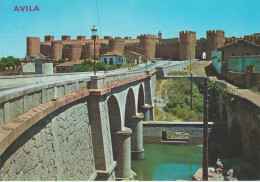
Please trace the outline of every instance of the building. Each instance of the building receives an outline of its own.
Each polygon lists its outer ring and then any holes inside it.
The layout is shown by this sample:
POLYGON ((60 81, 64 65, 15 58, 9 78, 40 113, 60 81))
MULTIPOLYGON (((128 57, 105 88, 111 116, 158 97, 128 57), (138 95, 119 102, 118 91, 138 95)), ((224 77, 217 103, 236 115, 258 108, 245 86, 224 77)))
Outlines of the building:
POLYGON ((135 52, 130 51, 126 51, 123 53, 126 59, 126 60, 131 61, 131 62, 136 64, 140 64, 142 60, 142 56, 144 56, 140 54, 135 52))
POLYGON ((100 56, 100 61, 103 62, 108 65, 121 65, 126 62, 126 59, 124 55, 120 53, 114 52, 108 52, 100 56))
POLYGON ((260 46, 246 40, 240 39, 236 41, 226 45, 218 49, 218 51, 221 51, 222 57, 222 63, 221 67, 222 71, 221 75, 227 78, 228 69, 227 58, 233 56, 245 56, 256 55, 260 55, 260 46))
POLYGON ((227 61, 228 67, 228 71, 232 71, 236 72, 245 73, 246 71, 246 67, 249 66, 254 66, 256 72, 260 72, 260 55, 254 55, 250 56, 236 56, 228 57, 227 61))
POLYGON ((212 53, 212 57, 211 55, 212 59, 212 65, 216 72, 220 75, 222 74, 222 52, 217 50, 213 50, 212 53))
POLYGON ((67 62, 56 65, 56 73, 68 73, 78 65, 84 61, 85 60, 80 60, 76 62, 67 62))
POLYGON ((53 74, 53 61, 51 60, 36 60, 32 61, 23 63, 20 67, 19 73, 20 75, 27 74, 53 74))
POLYGON ((252 55, 254 56, 238 56, 228 57, 227 61, 228 67, 227 79, 236 84, 245 88, 257 87, 260 91, 260 55, 256 56, 252 55))

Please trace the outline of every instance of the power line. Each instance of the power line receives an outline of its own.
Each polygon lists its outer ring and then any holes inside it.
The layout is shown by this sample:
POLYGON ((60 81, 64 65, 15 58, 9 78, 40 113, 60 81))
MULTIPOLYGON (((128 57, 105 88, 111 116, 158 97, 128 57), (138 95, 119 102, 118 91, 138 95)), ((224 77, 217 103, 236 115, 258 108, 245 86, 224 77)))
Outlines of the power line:
POLYGON ((100 24, 99 13, 98 9, 97 0, 96 1, 96 7, 98 20, 99 27, 100 31, 100 36, 101 42, 102 44, 102 41, 101 36, 102 38, 101 33, 101 28, 100 24))

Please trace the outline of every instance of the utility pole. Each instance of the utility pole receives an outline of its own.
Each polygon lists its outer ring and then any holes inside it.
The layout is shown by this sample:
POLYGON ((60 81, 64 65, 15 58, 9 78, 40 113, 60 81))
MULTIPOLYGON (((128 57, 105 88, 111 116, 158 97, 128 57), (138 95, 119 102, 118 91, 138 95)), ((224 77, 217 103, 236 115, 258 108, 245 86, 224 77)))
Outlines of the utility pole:
POLYGON ((148 62, 147 57, 147 53, 146 56, 146 72, 147 70, 147 60, 148 62))
POLYGON ((190 51, 190 77, 191 75, 190 80, 191 85, 190 96, 190 109, 192 112, 192 100, 193 94, 192 93, 193 89, 192 85, 193 86, 192 82, 193 80, 192 81, 193 77, 191 70, 191 49, 190 51))
POLYGON ((203 176, 202 180, 204 181, 208 181, 208 78, 206 78, 204 82, 204 109, 203 126, 203 176))

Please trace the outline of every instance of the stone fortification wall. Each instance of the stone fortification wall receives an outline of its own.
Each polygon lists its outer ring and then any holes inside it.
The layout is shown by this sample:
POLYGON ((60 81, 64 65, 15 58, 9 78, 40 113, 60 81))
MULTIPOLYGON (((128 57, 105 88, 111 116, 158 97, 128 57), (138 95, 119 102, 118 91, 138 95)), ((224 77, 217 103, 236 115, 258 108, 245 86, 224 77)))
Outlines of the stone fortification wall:
POLYGON ((170 58, 174 60, 179 60, 179 43, 177 42, 166 42, 164 43, 157 43, 156 46, 156 57, 170 58))
POLYGON ((45 180, 95 180, 96 175, 93 150, 90 125, 88 117, 88 105, 85 98, 65 106, 42 119, 30 128, 17 139, 12 144, 1 156, 0 171, 0 180, 45 180))

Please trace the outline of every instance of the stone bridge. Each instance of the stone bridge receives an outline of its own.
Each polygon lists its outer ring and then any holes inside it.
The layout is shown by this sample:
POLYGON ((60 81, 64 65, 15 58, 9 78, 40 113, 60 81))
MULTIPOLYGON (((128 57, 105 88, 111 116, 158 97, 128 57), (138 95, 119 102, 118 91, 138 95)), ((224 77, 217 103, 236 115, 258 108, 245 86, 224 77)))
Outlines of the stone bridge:
POLYGON ((115 180, 132 179, 131 164, 131 159, 144 159, 143 138, 143 120, 153 120, 154 116, 153 107, 153 101, 155 93, 155 87, 156 77, 164 75, 163 71, 171 69, 175 70, 179 68, 175 64, 160 68, 155 68, 145 71, 121 73, 122 74, 112 74, 93 76, 87 79, 82 77, 72 80, 38 84, 4 91, 0 92, 0 180, 115 180))
POLYGON ((232 150, 229 152, 234 156, 238 157, 242 157, 247 160, 259 167, 260 167, 260 102, 260 96, 248 90, 238 88, 234 86, 223 81, 216 81, 215 85, 219 88, 225 89, 223 91, 219 91, 214 90, 209 93, 209 98, 210 111, 211 115, 219 116, 219 120, 225 125, 225 129, 223 138, 228 147, 225 148, 232 150))

